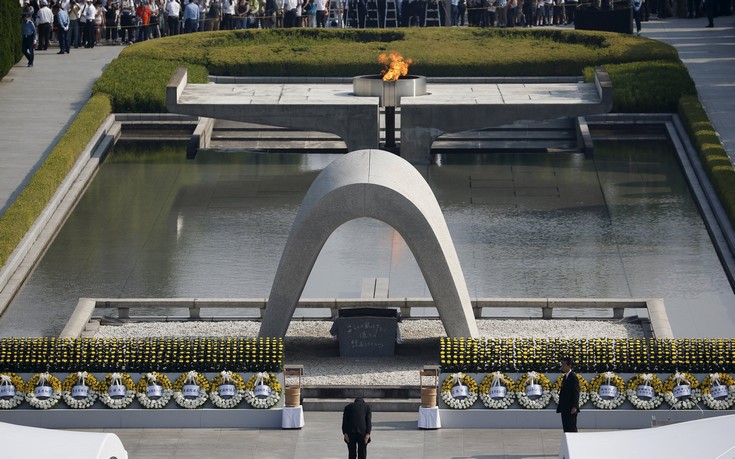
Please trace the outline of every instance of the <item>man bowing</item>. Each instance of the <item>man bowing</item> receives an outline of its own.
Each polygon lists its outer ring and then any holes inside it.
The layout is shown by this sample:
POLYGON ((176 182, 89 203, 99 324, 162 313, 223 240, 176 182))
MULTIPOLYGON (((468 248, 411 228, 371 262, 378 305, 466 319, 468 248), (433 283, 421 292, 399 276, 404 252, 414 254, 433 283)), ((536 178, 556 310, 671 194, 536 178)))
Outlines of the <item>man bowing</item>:
POLYGON ((357 398, 354 402, 349 404, 344 408, 342 425, 342 429, 345 443, 348 445, 348 455, 349 459, 365 459, 367 455, 366 451, 367 445, 370 441, 371 425, 371 410, 369 405, 365 403, 362 398, 357 398))

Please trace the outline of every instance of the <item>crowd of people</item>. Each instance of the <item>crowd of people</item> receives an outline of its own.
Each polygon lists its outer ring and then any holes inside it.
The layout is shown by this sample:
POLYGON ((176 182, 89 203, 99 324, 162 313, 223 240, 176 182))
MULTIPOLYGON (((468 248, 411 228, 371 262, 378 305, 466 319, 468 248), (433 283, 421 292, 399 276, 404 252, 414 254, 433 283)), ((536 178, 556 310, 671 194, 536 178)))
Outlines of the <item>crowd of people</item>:
POLYGON ((451 0, 451 11, 445 11, 443 2, 435 0, 21 0, 25 17, 29 17, 36 29, 36 49, 47 49, 53 37, 58 38, 60 53, 68 52, 69 48, 92 47, 102 44, 129 44, 159 37, 201 31, 229 30, 250 28, 327 27, 386 27, 386 8, 395 10, 393 17, 396 26, 425 25, 427 6, 432 5, 440 12, 442 20, 458 26, 503 27, 568 24, 573 22, 576 0, 451 0), (369 17, 378 18, 376 23, 366 23, 369 17))

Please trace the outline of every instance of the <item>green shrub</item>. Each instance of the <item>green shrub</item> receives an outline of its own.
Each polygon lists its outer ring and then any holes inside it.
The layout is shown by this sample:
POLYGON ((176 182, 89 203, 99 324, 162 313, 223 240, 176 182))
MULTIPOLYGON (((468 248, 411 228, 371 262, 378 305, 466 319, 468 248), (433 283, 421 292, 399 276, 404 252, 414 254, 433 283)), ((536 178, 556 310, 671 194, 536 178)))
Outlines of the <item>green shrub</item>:
POLYGON ((40 167, 31 178, 29 182, 21 193, 0 218, 0 266, 4 265, 12 252, 38 217, 103 121, 111 112, 109 97, 102 95, 97 95, 90 99, 40 167))
MULTIPOLYGON (((627 113, 676 112, 681 96, 696 94, 695 85, 686 68, 681 62, 659 61, 652 62, 636 62, 621 64, 605 64, 613 85, 614 97, 613 113, 627 113)), ((585 81, 593 81, 593 68, 586 68, 585 73, 585 81)))
POLYGON ((686 96, 681 98, 678 108, 678 113, 687 129, 691 139, 697 149, 700 158, 719 197, 722 204, 729 216, 731 222, 735 222, 735 171, 727 154, 720 142, 697 96, 686 96))
POLYGON ((22 40, 20 23, 21 17, 21 9, 18 2, 9 0, 0 2, 0 35, 0 79, 4 77, 15 63, 19 61, 22 56, 21 48, 22 46, 22 40))
POLYGON ((176 68, 180 66, 189 67, 189 81, 193 83, 206 83, 208 74, 205 68, 201 66, 178 61, 165 61, 142 57, 118 57, 112 61, 110 65, 93 86, 93 94, 103 93, 109 95, 114 112, 166 112, 165 91, 166 86, 176 68))

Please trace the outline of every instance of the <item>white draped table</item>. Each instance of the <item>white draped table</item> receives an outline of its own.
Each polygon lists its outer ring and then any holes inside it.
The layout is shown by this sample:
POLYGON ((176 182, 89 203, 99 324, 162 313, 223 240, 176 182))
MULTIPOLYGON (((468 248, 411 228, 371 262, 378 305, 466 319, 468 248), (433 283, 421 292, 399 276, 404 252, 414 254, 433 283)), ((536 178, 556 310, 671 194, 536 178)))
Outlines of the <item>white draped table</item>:
POLYGON ((298 406, 296 407, 284 407, 282 410, 282 429, 300 429, 304 426, 305 422, 304 423, 303 406, 298 406))
POLYGON ((441 429, 441 423, 439 411, 438 407, 429 408, 419 407, 418 426, 419 429, 441 429))

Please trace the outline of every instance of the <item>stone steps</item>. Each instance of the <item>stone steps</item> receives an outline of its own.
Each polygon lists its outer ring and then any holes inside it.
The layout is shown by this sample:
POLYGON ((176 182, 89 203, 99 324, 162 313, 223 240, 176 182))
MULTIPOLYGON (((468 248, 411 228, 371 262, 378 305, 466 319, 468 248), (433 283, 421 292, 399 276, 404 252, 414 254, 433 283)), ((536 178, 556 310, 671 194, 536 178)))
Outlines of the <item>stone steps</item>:
MULTIPOLYGON (((531 123, 522 123, 479 130, 448 134, 437 138, 432 147, 432 153, 470 152, 480 150, 484 152, 530 152, 579 151, 575 127, 573 120, 562 119, 531 123)), ((308 131, 292 131, 282 128, 218 120, 215 124, 209 148, 221 150, 242 150, 272 152, 299 151, 314 153, 343 153, 347 151, 344 142, 333 134, 308 131)), ((395 140, 400 141, 400 130, 397 131, 395 140)))

